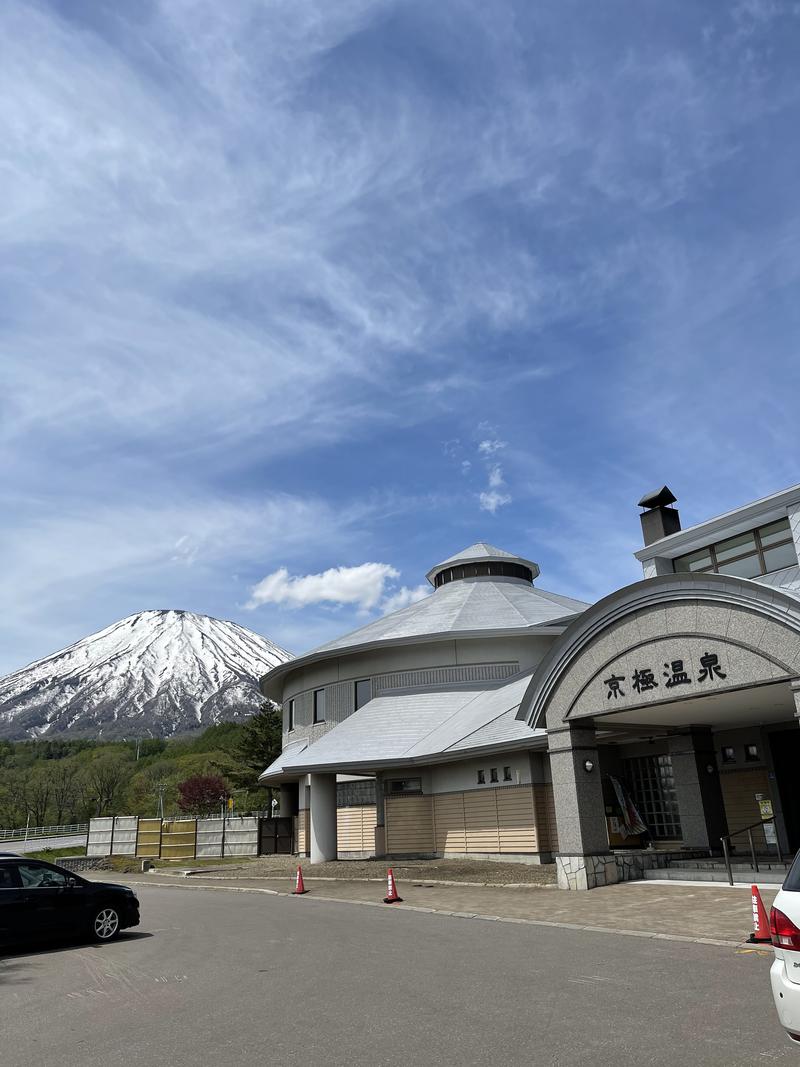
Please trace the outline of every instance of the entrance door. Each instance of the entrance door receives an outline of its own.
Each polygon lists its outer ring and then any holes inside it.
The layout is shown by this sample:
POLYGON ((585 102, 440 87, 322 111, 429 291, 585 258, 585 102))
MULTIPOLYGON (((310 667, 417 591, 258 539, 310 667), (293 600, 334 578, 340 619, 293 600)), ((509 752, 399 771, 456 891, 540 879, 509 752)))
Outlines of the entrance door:
POLYGON ((773 762, 784 818, 790 851, 794 852, 800 848, 800 790, 797 786, 800 763, 800 728, 791 730, 777 731, 769 735, 773 762))
POLYGON ((260 820, 259 851, 260 855, 283 854, 292 854, 292 825, 293 821, 291 817, 286 818, 264 818, 260 820))

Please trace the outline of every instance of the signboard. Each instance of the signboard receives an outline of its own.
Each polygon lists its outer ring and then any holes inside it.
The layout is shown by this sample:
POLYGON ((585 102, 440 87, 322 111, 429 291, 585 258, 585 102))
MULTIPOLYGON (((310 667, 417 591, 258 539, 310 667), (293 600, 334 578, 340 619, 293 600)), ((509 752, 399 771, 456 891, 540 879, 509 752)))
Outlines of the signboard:
POLYGON ((602 680, 605 687, 606 700, 617 700, 627 695, 623 686, 627 685, 638 694, 643 694, 663 687, 668 696, 670 690, 695 683, 699 685, 717 680, 724 680, 728 677, 727 672, 723 670, 719 653, 715 651, 707 651, 700 656, 697 666, 685 657, 676 658, 663 662, 663 669, 658 665, 641 663, 635 667, 630 675, 618 674, 613 672, 602 680))
MULTIPOLYGON (((774 813, 771 799, 763 797, 763 794, 756 794, 755 798, 758 804, 761 820, 772 819, 774 813)), ((777 844, 776 828, 774 822, 766 823, 762 828, 766 843, 773 846, 777 844)))

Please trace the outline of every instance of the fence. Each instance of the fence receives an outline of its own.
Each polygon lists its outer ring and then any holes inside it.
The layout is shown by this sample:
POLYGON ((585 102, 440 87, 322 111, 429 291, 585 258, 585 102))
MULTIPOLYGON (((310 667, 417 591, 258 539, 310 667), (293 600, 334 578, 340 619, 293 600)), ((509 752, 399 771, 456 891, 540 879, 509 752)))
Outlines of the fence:
POLYGON ((142 818, 134 816, 117 816, 91 819, 88 829, 87 856, 92 857, 115 855, 170 859, 215 858, 259 855, 260 819, 256 816, 240 816, 178 819, 142 818))
POLYGON ((75 824, 29 827, 25 827, 13 829, 0 829, 0 841, 25 840, 60 836, 85 835, 88 830, 88 823, 75 824))

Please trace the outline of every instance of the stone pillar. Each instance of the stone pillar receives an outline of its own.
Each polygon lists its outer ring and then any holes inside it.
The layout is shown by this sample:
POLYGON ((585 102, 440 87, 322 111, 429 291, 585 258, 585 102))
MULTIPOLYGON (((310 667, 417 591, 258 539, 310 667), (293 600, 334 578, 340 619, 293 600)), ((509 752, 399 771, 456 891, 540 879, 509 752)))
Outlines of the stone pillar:
POLYGON ((609 849, 598 752, 593 724, 584 722, 576 725, 561 723, 547 730, 554 803, 558 833, 558 851, 556 858, 559 887, 570 889, 587 889, 617 881, 617 867, 609 849), (592 769, 587 771, 585 763, 591 761, 592 769))
POLYGON ((310 860, 312 864, 337 859, 337 835, 336 778, 335 774, 310 774, 311 803, 310 810, 310 860))
POLYGON ((684 847, 720 849, 720 839, 728 830, 718 770, 713 736, 710 729, 704 727, 670 737, 669 744, 684 847))
POLYGON ((280 784, 279 802, 278 817, 286 818, 296 814, 298 809, 298 783, 280 784))

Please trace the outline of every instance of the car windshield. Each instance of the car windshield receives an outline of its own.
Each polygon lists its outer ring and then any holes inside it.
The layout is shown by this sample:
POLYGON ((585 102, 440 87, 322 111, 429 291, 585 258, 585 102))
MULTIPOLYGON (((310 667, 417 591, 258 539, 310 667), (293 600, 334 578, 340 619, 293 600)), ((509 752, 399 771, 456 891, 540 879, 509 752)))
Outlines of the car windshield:
POLYGON ((789 891, 800 892, 800 852, 798 852, 782 886, 782 890, 789 891))

